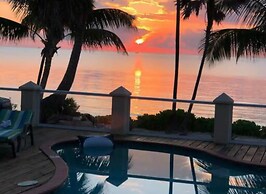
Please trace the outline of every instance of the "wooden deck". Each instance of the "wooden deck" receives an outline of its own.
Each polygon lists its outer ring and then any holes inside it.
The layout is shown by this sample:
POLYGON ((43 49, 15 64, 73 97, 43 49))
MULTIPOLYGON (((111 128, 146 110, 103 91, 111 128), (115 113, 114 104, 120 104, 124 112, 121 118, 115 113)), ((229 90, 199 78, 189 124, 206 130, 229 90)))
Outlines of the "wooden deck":
MULTIPOLYGON (((47 140, 52 141, 57 141, 77 136, 78 135, 88 135, 92 133, 81 131, 74 131, 55 129, 48 129, 43 128, 39 129, 35 129, 35 146, 27 146, 23 148, 21 152, 19 152, 17 158, 12 158, 11 148, 4 145, 0 144, 0 194, 15 194, 29 191, 31 188, 39 186, 47 182, 54 174, 55 168, 52 162, 39 150, 39 146, 45 143, 47 140), (17 186, 17 183, 28 180, 38 180, 38 184, 31 187, 21 187, 17 186)), ((189 140, 173 139, 153 137, 131 136, 120 136, 115 139, 124 140, 168 144, 201 150, 223 158, 256 165, 266 166, 266 146, 255 146, 231 144, 229 145, 220 145, 209 142, 189 140)))

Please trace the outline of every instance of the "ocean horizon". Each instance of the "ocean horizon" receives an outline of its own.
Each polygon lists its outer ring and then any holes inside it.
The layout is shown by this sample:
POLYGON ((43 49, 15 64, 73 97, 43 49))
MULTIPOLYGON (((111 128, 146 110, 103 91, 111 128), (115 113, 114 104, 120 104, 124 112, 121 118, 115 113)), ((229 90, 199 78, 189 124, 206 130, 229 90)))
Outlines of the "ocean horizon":
MULTIPOLYGON (((162 98, 172 98, 175 56, 172 54, 164 54, 144 53, 138 52, 125 55, 114 52, 100 51, 82 51, 76 78, 71 90, 76 91, 99 93, 106 93, 108 94, 117 88, 123 86, 132 93, 132 96, 140 96, 162 98)), ((266 104, 266 79, 265 75, 266 69, 266 59, 261 58, 249 59, 242 58, 236 63, 235 59, 218 62, 214 64, 205 64, 196 100, 212 101, 221 94, 225 93, 238 102, 266 104)), ((29 81, 36 82, 41 58, 41 48, 6 47, 0 46, 0 66, 1 70, 0 83, 0 87, 6 87, 17 88, 29 81)), ((197 73, 201 57, 200 55, 181 55, 180 60, 178 91, 178 99, 190 100, 192 94, 197 73)), ((96 97, 72 96, 80 106, 79 112, 86 112, 95 116, 111 114, 111 98, 96 97)), ((48 80, 47 89, 55 90, 63 77, 67 65, 71 50, 65 49, 60 49, 53 59, 50 76, 48 80)), ((145 113, 154 114, 166 109, 171 109, 171 103, 165 102, 158 102, 138 100, 132 100, 131 111, 131 115, 135 116, 140 115, 145 113)), ((260 108, 246 108, 234 107, 234 120, 239 119, 243 119, 252 120, 259 124, 266 125, 266 109, 260 108)), ((214 117, 214 106, 208 105, 195 105, 192 112, 197 116, 214 117)), ((0 91, 0 96, 10 98, 12 102, 20 107, 20 96, 19 92, 7 91, 0 91)), ((178 103, 178 108, 187 109, 188 104, 178 103)))

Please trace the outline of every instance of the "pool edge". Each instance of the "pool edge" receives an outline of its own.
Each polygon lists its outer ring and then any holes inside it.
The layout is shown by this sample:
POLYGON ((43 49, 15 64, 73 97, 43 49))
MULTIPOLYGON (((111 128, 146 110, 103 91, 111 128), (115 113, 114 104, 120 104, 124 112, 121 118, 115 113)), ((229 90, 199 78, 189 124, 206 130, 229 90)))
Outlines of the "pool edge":
MULTIPOLYGON (((122 138, 121 140, 121 136, 116 139, 115 137, 115 140, 129 142, 139 142, 155 144, 159 145, 163 145, 174 146, 180 148, 191 149, 189 150, 199 151, 203 153, 205 153, 211 156, 225 160, 231 162, 244 165, 248 165, 256 167, 265 168, 266 168, 266 164, 260 163, 254 163, 246 161, 240 160, 241 159, 236 159, 232 157, 231 158, 224 155, 221 154, 223 153, 217 153, 214 151, 207 150, 203 148, 199 148, 187 145, 183 145, 173 144, 165 142, 157 142, 144 140, 138 141, 139 140, 135 140, 129 139, 131 140, 124 139, 122 138)), ((219 145, 221 144, 216 144, 219 145)))
MULTIPOLYGON (((39 186, 23 192, 23 194, 46 194, 51 193, 61 186, 64 183, 68 176, 68 167, 64 160, 55 152, 52 150, 52 146, 56 144, 77 140, 77 138, 73 137, 69 138, 67 138, 55 141, 51 141, 41 145, 39 149, 41 150, 43 154, 45 154, 55 167, 55 171, 54 174, 51 179, 50 179, 45 183, 39 186)), ((164 145, 173 146, 181 148, 182 148, 199 151, 224 160, 229 161, 240 164, 246 165, 250 165, 256 167, 266 168, 266 164, 257 163, 253 163, 246 161, 239 160, 232 158, 230 158, 218 153, 216 153, 213 151, 206 150, 203 148, 197 148, 187 145, 180 145, 172 144, 164 142, 157 142, 144 140, 140 141, 132 140, 124 138, 118 137, 120 136, 116 136, 114 137, 115 141, 126 142, 140 142, 152 144, 164 145)))
POLYGON ((50 178, 47 182, 23 192, 23 194, 48 194, 53 192, 58 188, 63 185, 68 176, 68 167, 66 163, 56 152, 52 150, 52 146, 56 145, 54 144, 62 143, 70 141, 77 140, 76 138, 65 138, 67 139, 56 140, 58 141, 53 141, 45 142, 47 143, 41 145, 39 148, 43 154, 47 156, 47 158, 51 161, 55 168, 55 171, 51 179, 50 178))

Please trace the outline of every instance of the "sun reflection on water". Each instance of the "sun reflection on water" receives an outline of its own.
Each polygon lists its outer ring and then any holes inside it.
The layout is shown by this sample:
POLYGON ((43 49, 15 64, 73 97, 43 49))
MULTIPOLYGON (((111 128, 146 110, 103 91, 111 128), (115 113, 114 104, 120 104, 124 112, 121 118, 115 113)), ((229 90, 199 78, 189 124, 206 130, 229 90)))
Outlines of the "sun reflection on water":
POLYGON ((141 87, 141 78, 142 74, 141 70, 137 69, 136 71, 135 69, 134 76, 135 74, 134 79, 134 95, 138 96, 140 95, 141 87))

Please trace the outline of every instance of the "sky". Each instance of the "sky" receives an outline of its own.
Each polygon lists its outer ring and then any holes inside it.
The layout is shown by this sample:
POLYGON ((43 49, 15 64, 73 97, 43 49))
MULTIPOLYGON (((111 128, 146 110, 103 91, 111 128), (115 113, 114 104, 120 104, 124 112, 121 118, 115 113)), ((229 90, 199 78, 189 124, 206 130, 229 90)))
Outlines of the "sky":
MULTIPOLYGON (((128 51, 139 52, 166 53, 175 53, 175 37, 176 9, 174 0, 96 0, 95 5, 96 9, 103 8, 117 8, 136 16, 136 25, 138 29, 137 31, 130 31, 127 29, 121 29, 114 31, 123 41, 128 51), (137 39, 141 39, 141 42, 136 43, 137 39)), ((188 20, 181 20, 180 52, 184 54, 197 54, 200 41, 204 37, 205 21, 205 14, 203 10, 199 17, 193 16, 188 20)), ((5 17, 14 20, 18 20, 14 13, 12 13, 10 7, 4 0, 0 0, 0 17, 5 17)), ((222 23, 218 28, 216 25, 214 29, 230 27, 236 25, 228 20, 222 23)), ((0 43, 2 44, 31 46, 33 42, 25 41, 18 43, 0 43)), ((67 43, 61 43, 63 47, 72 47, 67 43)), ((33 45, 42 46, 41 43, 37 41, 33 45)))

